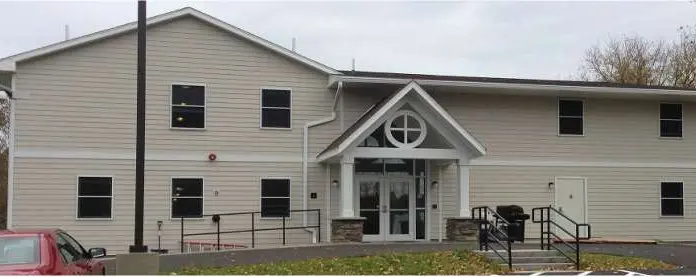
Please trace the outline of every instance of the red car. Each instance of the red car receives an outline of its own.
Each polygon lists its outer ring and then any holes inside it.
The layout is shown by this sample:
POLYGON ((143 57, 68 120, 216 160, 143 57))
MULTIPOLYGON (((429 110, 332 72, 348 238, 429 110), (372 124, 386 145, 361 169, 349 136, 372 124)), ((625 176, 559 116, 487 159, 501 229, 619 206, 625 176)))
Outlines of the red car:
POLYGON ((102 248, 93 248, 87 251, 72 237, 62 230, 54 229, 50 230, 0 230, 0 275, 105 275, 105 268, 103 263, 95 259, 106 256, 106 250, 102 248))

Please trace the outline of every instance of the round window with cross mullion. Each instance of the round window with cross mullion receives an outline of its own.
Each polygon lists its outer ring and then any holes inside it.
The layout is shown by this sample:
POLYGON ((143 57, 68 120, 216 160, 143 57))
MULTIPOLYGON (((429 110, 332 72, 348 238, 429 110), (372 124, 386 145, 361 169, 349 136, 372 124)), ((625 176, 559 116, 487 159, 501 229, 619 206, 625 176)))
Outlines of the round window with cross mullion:
POLYGON ((425 123, 415 112, 408 110, 403 110, 397 112, 394 116, 385 123, 386 135, 387 139, 395 146, 399 148, 412 148, 416 147, 422 143, 426 136, 426 127, 425 123))

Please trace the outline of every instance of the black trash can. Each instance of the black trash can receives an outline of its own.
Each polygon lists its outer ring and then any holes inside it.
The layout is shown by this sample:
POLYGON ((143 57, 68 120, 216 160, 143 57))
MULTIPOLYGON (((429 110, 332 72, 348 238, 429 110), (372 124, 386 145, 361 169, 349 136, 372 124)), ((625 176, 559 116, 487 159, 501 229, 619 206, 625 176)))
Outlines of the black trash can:
POLYGON ((511 224, 507 226, 502 226, 503 231, 507 233, 508 238, 513 242, 517 241, 520 242, 524 242, 525 236, 525 226, 526 220, 530 219, 530 215, 524 213, 524 209, 520 206, 516 205, 502 205, 496 207, 496 212, 504 219, 511 224))

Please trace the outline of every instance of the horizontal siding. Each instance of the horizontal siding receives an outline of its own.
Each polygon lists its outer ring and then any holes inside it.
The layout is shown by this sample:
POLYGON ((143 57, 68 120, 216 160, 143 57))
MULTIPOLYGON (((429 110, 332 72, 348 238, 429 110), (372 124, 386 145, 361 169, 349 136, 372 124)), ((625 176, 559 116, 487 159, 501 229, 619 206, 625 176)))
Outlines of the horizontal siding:
MULTIPOLYGON (((88 247, 104 246, 112 253, 123 253, 132 242, 134 187, 134 162, 127 160, 34 159, 30 158, 16 158, 13 216, 14 228, 60 227, 75 235, 88 247), (114 201, 113 220, 76 220, 76 179, 77 175, 101 175, 114 176, 114 201)), ((174 251, 179 250, 180 221, 170 218, 170 178, 180 176, 204 176, 204 214, 256 211, 260 209, 260 177, 291 177, 291 205, 294 210, 302 210, 302 174, 301 163, 268 163, 156 161, 148 161, 146 165, 145 190, 145 243, 154 249, 156 243, 156 220, 163 220, 163 246, 174 251), (216 189, 220 194, 215 196, 216 189)), ((325 209, 325 167, 316 165, 309 168, 309 192, 317 192, 318 199, 309 199, 309 208, 325 209)), ((250 215, 223 217, 222 230, 251 229, 250 215)), ((208 217, 203 220, 187 220, 185 232, 215 232, 215 226, 208 217)), ((277 230, 257 233, 257 247, 279 245, 282 232, 277 230)), ((309 244, 311 236, 303 230, 288 232, 288 244, 309 244)), ((223 242, 237 242, 251 245, 250 232, 233 236, 223 237, 223 242)), ((256 228, 272 228, 281 226, 281 220, 261 219, 256 218, 256 228)), ((302 226, 302 215, 298 212, 288 221, 287 226, 302 226)), ((316 225, 316 214, 309 213, 309 224, 316 225)), ((191 240, 213 240, 211 236, 191 240)), ((325 217, 322 226, 326 227, 328 223, 325 217)))
MULTIPOLYGON (((486 147, 488 153, 482 160, 534 160, 640 162, 663 162, 668 163, 691 162, 696 148, 696 128, 693 124, 696 119, 696 103, 690 102, 684 103, 684 139, 659 139, 659 100, 615 99, 589 98, 585 100, 585 136, 579 137, 557 136, 557 98, 553 96, 519 96, 477 93, 470 93, 464 89, 443 91, 427 87, 425 88, 454 119, 486 147)), ((344 101, 344 124, 349 127, 372 105, 389 92, 370 88, 353 89, 347 91, 344 101)), ((392 92, 399 90, 395 87, 392 92)))
MULTIPOLYGON (((148 29, 147 63, 147 118, 146 125, 148 150, 171 151, 185 148, 192 151, 247 151, 252 148, 257 153, 300 155, 302 150, 302 126, 307 122, 329 116, 334 92, 326 89, 327 76, 190 17, 187 17, 148 29), (170 130, 170 89, 172 83, 200 83, 206 85, 206 130, 170 130), (292 89, 292 130, 260 130, 260 87, 280 87, 292 89)), ((79 149, 85 148, 130 151, 134 149, 135 130, 136 40, 135 33, 130 33, 78 48, 20 63, 17 68, 17 87, 31 97, 17 101, 16 121, 17 149, 44 148, 79 149)), ((339 132, 337 124, 317 128, 310 137, 313 153, 320 151, 320 145, 327 145, 339 132)))
POLYGON ((684 103, 684 140, 659 139, 659 101, 618 99, 606 99, 588 98, 585 103, 585 137, 565 137, 557 135, 557 99, 553 97, 521 96, 507 96, 455 93, 437 93, 434 98, 462 125, 488 148, 487 159, 518 159, 592 161, 671 162, 682 162, 691 161, 696 149, 696 128, 692 126, 696 115, 696 103, 684 103))
MULTIPOLYGON (((531 213, 532 208, 551 204, 554 200, 554 190, 548 188, 548 183, 553 181, 555 176, 587 177, 588 222, 592 225, 592 233, 594 237, 673 240, 694 240, 693 231, 696 225, 696 173, 692 170, 649 168, 636 169, 599 167, 593 168, 553 167, 521 167, 475 166, 471 168, 471 206, 486 205, 490 206, 515 204, 523 207, 526 213, 531 213), (684 180, 684 194, 685 216, 681 218, 660 218, 660 183, 663 178, 679 178, 684 180)), ((527 238, 539 238, 538 225, 527 222, 527 238)))

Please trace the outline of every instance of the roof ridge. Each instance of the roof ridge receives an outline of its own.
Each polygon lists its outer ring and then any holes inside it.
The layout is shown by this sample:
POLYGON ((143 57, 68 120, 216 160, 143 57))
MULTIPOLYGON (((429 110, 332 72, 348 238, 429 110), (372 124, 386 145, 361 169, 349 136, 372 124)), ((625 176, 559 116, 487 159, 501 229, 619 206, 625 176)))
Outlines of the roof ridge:
MULTIPOLYGON (((341 75, 341 72, 270 41, 260 37, 201 11, 189 6, 188 6, 165 13, 158 14, 148 18, 146 24, 148 26, 176 19, 185 16, 192 16, 227 32, 242 38, 274 52, 328 74, 334 74, 341 75)), ((105 29, 87 34, 71 39, 50 44, 37 48, 19 53, 6 57, 0 59, 0 71, 15 71, 17 62, 54 53, 60 51, 84 45, 96 41, 108 38, 125 33, 137 30, 137 21, 131 22, 105 29)))

